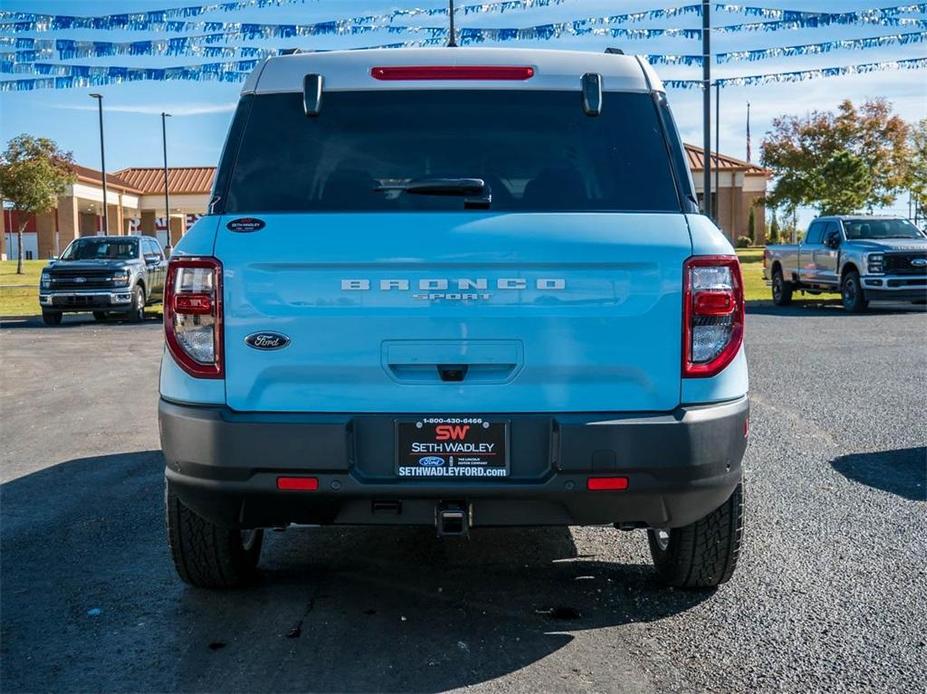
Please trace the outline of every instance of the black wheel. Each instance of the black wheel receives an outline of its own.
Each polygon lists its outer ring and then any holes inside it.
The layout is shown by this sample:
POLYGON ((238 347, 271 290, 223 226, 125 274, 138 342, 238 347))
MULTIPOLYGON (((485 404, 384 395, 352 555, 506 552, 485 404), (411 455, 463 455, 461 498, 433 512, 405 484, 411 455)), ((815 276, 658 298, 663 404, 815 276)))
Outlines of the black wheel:
POLYGON ((42 315, 43 323, 48 326, 53 326, 60 325, 62 321, 62 314, 59 312, 49 312, 43 311, 42 315))
POLYGON ((166 488, 166 521, 170 548, 176 571, 182 580, 194 586, 204 588, 233 588, 245 586, 254 581, 263 540, 263 529, 243 530, 217 525, 197 514, 172 493, 169 483, 166 488))
POLYGON ((143 288, 139 285, 137 285, 133 288, 132 299, 132 307, 127 317, 129 321, 135 323, 144 321, 145 315, 144 311, 145 307, 145 296, 143 288))
POLYGON ((735 569, 742 541, 743 501, 742 485, 738 485, 727 501, 707 516, 687 526, 681 528, 648 530, 650 548, 657 574, 662 582, 673 587, 700 589, 715 587, 729 580, 735 569))
POLYGON ((864 311, 867 307, 869 302, 866 300, 858 272, 853 269, 845 273, 841 283, 841 292, 842 302, 845 310, 854 313, 858 313, 864 311))
POLYGON ((772 298, 775 305, 780 306, 788 306, 792 301, 793 288, 792 283, 786 281, 783 276, 781 269, 777 267, 773 272, 772 281, 772 298))
POLYGON ((94 311, 93 314, 94 319, 98 322, 105 322, 108 318, 108 314, 104 311, 94 311))

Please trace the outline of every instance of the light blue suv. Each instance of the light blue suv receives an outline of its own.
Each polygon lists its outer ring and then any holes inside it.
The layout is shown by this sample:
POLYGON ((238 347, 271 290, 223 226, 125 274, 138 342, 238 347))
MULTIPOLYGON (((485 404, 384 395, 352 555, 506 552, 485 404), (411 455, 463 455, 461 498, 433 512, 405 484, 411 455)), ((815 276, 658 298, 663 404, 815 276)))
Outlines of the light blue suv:
POLYGON ((333 524, 433 526, 440 535, 465 535, 475 527, 610 524, 621 530, 647 529, 658 577, 670 585, 701 588, 720 584, 732 576, 741 541, 741 465, 748 434, 747 368, 743 347, 744 307, 740 267, 731 247, 711 221, 698 213, 684 153, 661 83, 646 62, 625 55, 513 49, 436 48, 299 54, 268 59, 247 79, 217 172, 210 210, 178 244, 170 261, 165 296, 166 347, 161 369, 160 431, 165 456, 170 547, 181 578, 200 587, 244 585, 255 576, 264 528, 333 524))

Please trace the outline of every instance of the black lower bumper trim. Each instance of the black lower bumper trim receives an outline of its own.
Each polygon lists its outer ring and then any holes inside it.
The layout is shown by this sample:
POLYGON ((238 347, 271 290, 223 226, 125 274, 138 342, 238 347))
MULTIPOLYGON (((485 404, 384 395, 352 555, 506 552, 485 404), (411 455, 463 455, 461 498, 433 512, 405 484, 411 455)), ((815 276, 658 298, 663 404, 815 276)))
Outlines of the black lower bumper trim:
POLYGON ((434 525, 438 506, 449 499, 466 503, 473 526, 602 524, 614 522, 674 527, 692 523, 723 503, 740 480, 749 405, 747 398, 713 405, 685 407, 663 414, 590 413, 506 414, 511 434, 510 476, 503 479, 430 478, 420 479, 398 478, 394 473, 394 421, 404 414, 286 414, 238 413, 224 407, 183 405, 162 400, 158 411, 168 482, 185 503, 215 522, 243 527, 278 527, 292 523, 434 525), (315 476, 319 488, 311 491, 279 491, 276 486, 277 476, 315 476), (628 488, 620 491, 587 491, 589 476, 627 476, 628 488))

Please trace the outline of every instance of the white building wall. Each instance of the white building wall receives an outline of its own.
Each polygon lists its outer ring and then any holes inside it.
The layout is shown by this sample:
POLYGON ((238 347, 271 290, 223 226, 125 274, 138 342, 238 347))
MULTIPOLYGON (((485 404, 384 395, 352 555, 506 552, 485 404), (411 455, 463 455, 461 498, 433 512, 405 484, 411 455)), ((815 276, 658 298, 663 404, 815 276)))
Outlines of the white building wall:
MULTIPOLYGON (((24 259, 39 259, 37 245, 37 234, 34 232, 23 232, 23 243, 24 259)), ((18 260, 18 250, 17 235, 15 232, 5 231, 6 240, 7 260, 18 260)))

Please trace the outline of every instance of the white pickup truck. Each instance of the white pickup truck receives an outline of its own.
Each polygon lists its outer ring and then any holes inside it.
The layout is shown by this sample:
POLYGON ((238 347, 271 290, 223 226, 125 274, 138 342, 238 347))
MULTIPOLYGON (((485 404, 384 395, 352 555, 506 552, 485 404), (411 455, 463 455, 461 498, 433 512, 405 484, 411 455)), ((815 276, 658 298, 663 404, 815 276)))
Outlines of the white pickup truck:
POLYGON ((927 237, 909 221, 895 217, 851 216, 818 217, 812 222, 802 243, 767 246, 764 256, 764 277, 771 286, 773 302, 778 306, 789 305, 794 291, 806 291, 811 294, 840 293, 845 310, 858 313, 866 309, 870 300, 927 302, 927 237))

